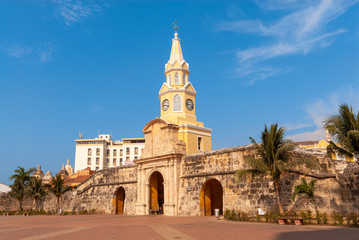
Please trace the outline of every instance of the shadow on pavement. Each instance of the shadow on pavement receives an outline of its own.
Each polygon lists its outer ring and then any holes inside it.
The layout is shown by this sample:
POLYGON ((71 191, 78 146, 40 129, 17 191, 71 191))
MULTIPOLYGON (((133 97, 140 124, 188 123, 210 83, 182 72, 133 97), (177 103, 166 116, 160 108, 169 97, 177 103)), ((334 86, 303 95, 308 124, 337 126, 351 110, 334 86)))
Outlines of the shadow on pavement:
POLYGON ((333 229, 318 230, 308 231, 296 231, 281 233, 276 236, 275 240, 342 240, 340 239, 347 240, 358 240, 359 238, 359 229, 355 228, 337 228, 333 229))

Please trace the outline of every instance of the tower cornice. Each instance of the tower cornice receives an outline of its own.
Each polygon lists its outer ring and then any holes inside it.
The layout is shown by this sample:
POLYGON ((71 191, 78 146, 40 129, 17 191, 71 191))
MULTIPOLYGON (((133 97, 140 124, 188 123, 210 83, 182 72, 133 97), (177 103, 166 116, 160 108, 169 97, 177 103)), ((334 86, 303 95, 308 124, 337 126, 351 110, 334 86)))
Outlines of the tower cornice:
POLYGON ((176 71, 182 71, 187 73, 188 75, 190 71, 188 69, 184 68, 170 68, 165 70, 165 74, 169 73, 167 72, 176 71))

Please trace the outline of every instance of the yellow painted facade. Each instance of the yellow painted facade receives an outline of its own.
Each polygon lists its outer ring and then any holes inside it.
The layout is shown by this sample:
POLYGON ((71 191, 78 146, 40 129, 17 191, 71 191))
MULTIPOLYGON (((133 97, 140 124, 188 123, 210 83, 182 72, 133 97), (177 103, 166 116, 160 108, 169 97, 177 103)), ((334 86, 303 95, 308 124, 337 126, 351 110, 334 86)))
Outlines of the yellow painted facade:
MULTIPOLYGON (((327 140, 321 139, 323 140, 317 141, 319 142, 314 141, 310 144, 306 144, 300 145, 301 148, 310 149, 314 149, 323 152, 327 152, 327 147, 329 144, 329 142, 327 142, 331 139, 327 140)), ((354 160, 353 158, 341 157, 336 154, 331 154, 331 159, 336 160, 345 160, 350 162, 354 162, 354 160)))
POLYGON ((165 66, 165 75, 166 79, 161 88, 159 93, 161 112, 161 119, 162 119, 171 124, 175 124, 179 126, 178 135, 178 139, 184 141, 186 144, 186 153, 195 153, 212 150, 211 141, 211 129, 204 127, 203 122, 197 121, 196 114, 196 105, 195 100, 197 92, 189 80, 189 66, 183 57, 179 38, 177 32, 176 32, 172 41, 172 47, 169 61, 165 66))

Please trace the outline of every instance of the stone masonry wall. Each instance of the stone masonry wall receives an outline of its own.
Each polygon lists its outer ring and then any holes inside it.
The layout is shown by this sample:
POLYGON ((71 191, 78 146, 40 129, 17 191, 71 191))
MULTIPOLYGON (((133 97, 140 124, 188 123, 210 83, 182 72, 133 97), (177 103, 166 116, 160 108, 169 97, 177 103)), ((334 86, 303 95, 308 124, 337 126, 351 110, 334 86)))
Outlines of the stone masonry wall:
MULTIPOLYGON (((137 186, 137 169, 136 165, 131 165, 114 168, 110 168, 98 171, 82 184, 75 190, 66 193, 61 200, 61 206, 64 211, 90 210, 95 209, 97 213, 106 213, 111 214, 115 213, 116 206, 115 203, 116 193, 119 187, 123 187, 125 191, 125 195, 124 214, 135 215, 135 209, 137 186)), ((18 201, 10 198, 5 194, 1 194, 0 197, 0 210, 18 210, 19 206, 18 201)), ((42 202, 42 208, 47 211, 55 210, 57 201, 53 195, 48 195, 42 202)), ((34 208, 33 200, 28 198, 23 201, 23 209, 29 209, 34 208)))
MULTIPOLYGON (((246 168, 244 158, 249 156, 254 157, 254 151, 253 146, 249 145, 196 154, 187 155, 182 158, 181 165, 178 170, 180 175, 178 187, 178 215, 196 216, 200 215, 200 196, 201 188, 208 179, 217 179, 223 187, 223 210, 232 209, 255 213, 257 207, 267 211, 277 211, 276 195, 273 183, 268 177, 258 177, 254 179, 246 179, 239 181, 234 178, 234 174, 237 170, 246 168)), ((342 161, 332 160, 323 153, 307 150, 298 149, 292 152, 292 158, 298 158, 307 157, 316 159, 322 165, 322 171, 314 172, 304 169, 296 169, 311 176, 306 177, 309 182, 314 177, 318 180, 316 184, 316 193, 319 211, 330 214, 334 211, 345 214, 352 211, 359 212, 359 165, 342 161)), ((124 214, 132 215, 136 214, 137 188, 137 165, 131 165, 114 168, 105 169, 97 172, 75 190, 66 194, 62 200, 62 208, 66 211, 88 210, 93 209, 100 213, 115 214, 115 198, 117 189, 122 186, 126 193, 124 208, 124 214)), ((299 184, 303 176, 292 173, 283 174, 281 183, 282 201, 285 211, 314 210, 312 204, 308 204, 305 198, 301 197, 291 202, 290 197, 295 185, 299 184)), ((18 202, 2 194, 0 198, 0 210, 18 210, 18 202)), ((50 194, 43 202, 43 208, 48 211, 56 208, 56 198, 50 194)), ((25 209, 30 209, 33 205, 33 199, 26 199, 23 204, 25 209)))
MULTIPOLYGON (((254 179, 246 179, 239 181, 234 178, 234 174, 237 170, 245 168, 244 157, 249 156, 254 157, 254 147, 250 145, 190 155, 185 156, 182 165, 182 170, 180 184, 179 215, 201 215, 200 210, 200 195, 201 189, 206 181, 213 178, 218 180, 221 184, 223 188, 223 210, 228 209, 232 209, 255 213, 257 208, 261 208, 267 211, 278 211, 275 190, 273 183, 270 178, 262 177, 257 177, 254 179)), ((291 158, 307 157, 316 159, 321 164, 322 168, 320 172, 311 171, 304 169, 298 169, 298 171, 307 173, 315 177, 332 177, 330 178, 318 179, 316 186, 316 193, 319 211, 331 213, 334 211, 343 213, 347 213, 353 211, 359 212, 359 183, 358 178, 359 168, 358 164, 332 160, 323 153, 307 150, 296 149, 292 154, 291 158)), ((297 198, 296 201, 291 201, 290 198, 295 185, 300 184, 300 179, 304 176, 292 173, 288 173, 283 175, 281 183, 282 201, 285 210, 290 211, 310 210, 314 211, 312 204, 308 204, 304 197, 297 198)), ((308 181, 313 178, 307 176, 308 181)))

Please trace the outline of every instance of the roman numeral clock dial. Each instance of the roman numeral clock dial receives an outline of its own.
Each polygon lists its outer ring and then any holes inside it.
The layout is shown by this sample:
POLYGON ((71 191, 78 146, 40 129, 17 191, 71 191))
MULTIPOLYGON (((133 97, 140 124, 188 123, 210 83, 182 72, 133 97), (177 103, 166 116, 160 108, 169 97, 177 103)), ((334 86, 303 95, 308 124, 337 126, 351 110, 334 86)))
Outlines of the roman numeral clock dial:
POLYGON ((191 99, 187 99, 186 102, 186 106, 188 110, 192 111, 194 107, 194 104, 192 100, 191 99))
POLYGON ((167 111, 169 107, 169 101, 170 100, 166 99, 162 102, 162 109, 163 111, 167 111))

